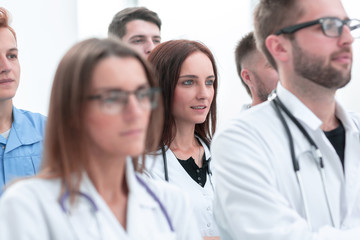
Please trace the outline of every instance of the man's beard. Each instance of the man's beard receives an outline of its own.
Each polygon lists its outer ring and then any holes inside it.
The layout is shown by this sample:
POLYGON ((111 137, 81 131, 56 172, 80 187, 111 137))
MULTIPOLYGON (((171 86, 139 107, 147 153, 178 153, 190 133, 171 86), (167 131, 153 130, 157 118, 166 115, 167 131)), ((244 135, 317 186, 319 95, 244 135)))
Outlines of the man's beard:
MULTIPOLYGON (((256 89, 256 93, 255 93, 259 99, 263 102, 267 100, 269 95, 270 94, 272 90, 268 90, 263 82, 262 82, 259 76, 256 72, 253 72, 256 83, 257 84, 256 89)), ((262 80, 266 80, 267 79, 262 79, 262 80)))
MULTIPOLYGON (((292 41, 293 51, 293 55, 294 69, 296 74, 326 88, 331 89, 338 89, 343 87, 349 83, 351 76, 351 68, 345 73, 342 71, 331 66, 330 63, 328 65, 324 65, 325 61, 325 57, 323 58, 307 52, 301 49, 295 40, 292 41)), ((330 59, 339 54, 343 52, 351 52, 350 48, 346 48, 340 52, 334 53, 330 55, 330 59)))

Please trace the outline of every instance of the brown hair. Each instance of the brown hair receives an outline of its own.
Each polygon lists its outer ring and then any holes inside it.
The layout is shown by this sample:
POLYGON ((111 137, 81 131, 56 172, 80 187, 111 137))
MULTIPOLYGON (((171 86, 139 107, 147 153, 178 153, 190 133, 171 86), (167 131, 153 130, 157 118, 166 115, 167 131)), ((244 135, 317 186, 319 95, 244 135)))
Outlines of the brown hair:
POLYGON ((216 101, 218 78, 215 60, 210 50, 203 44, 195 41, 185 40, 173 40, 171 41, 165 42, 157 46, 150 54, 148 59, 153 65, 158 76, 160 86, 162 90, 164 101, 164 127, 159 148, 165 145, 169 146, 175 136, 173 136, 173 129, 176 128, 174 118, 172 114, 172 107, 175 89, 179 78, 181 67, 186 58, 193 53, 198 52, 204 53, 207 57, 208 56, 212 64, 215 77, 214 86, 214 95, 210 110, 204 122, 195 126, 195 131, 198 136, 208 144, 209 144, 216 128, 216 101))
MULTIPOLYGON (((65 187, 72 194, 78 190, 82 173, 88 166, 88 161, 86 144, 86 137, 84 124, 85 118, 85 110, 88 103, 87 99, 89 95, 93 71, 99 62, 104 59, 111 56, 115 56, 123 58, 136 58, 144 68, 150 87, 157 87, 157 85, 150 67, 147 64, 135 51, 128 48, 118 40, 112 39, 97 39, 93 38, 81 42, 73 46, 64 56, 58 66, 54 79, 51 95, 45 140, 43 167, 43 175, 51 178, 56 177, 60 177, 62 181, 63 191, 65 187)), ((146 144, 146 151, 154 151, 158 145, 160 136, 157 132, 161 132, 162 120, 162 103, 161 99, 158 106, 151 114, 147 135, 153 136, 146 144)), ((136 169, 138 170, 139 166, 135 164, 136 169)), ((135 158, 132 161, 137 162, 135 158)))
MULTIPOLYGON (((273 34, 282 28, 294 24, 299 17, 303 14, 303 11, 299 4, 300 0, 260 0, 254 12, 254 22, 255 32, 254 30, 257 45, 259 49, 263 52, 269 63, 276 69, 277 69, 276 63, 270 52, 268 50, 265 44, 265 41, 268 36, 273 34)), ((292 35, 284 35, 292 38, 292 35)))
POLYGON ((253 32, 251 32, 246 35, 239 41, 235 50, 235 61, 237 69, 237 71, 242 83, 250 97, 252 97, 252 95, 249 86, 246 84, 241 75, 242 68, 242 64, 245 58, 249 56, 253 52, 257 51, 256 44, 253 32))
POLYGON ((0 8, 0 28, 8 28, 13 35, 15 39, 15 41, 17 41, 16 34, 14 30, 14 29, 9 26, 9 14, 7 10, 5 8, 1 7, 0 8))
POLYGON ((126 8, 117 13, 113 18, 113 19, 108 28, 108 35, 111 36, 115 36, 120 38, 121 40, 126 34, 126 24, 131 21, 136 20, 141 20, 153 23, 157 25, 160 31, 161 29, 161 24, 162 24, 160 19, 156 13, 144 7, 133 7, 129 8, 126 8))

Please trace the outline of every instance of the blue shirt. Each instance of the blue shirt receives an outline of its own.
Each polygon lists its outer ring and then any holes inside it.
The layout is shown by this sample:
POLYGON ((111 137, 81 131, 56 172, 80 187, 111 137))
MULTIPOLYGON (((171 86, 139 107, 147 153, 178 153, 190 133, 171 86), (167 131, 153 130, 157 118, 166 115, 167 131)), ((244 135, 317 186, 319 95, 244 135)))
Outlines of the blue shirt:
POLYGON ((37 173, 41 162, 43 147, 43 141, 46 121, 46 117, 40 114, 18 109, 13 106, 13 121, 8 139, 6 139, 0 135, 0 195, 1 195, 3 186, 16 178, 33 175, 37 173))

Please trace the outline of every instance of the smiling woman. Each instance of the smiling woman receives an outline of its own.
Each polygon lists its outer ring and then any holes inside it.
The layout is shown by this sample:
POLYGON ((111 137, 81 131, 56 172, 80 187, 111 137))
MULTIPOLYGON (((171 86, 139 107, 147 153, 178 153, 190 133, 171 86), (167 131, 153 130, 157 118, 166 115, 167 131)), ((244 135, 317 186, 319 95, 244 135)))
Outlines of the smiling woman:
POLYGON ((7 189, 0 201, 0 239, 151 239, 155 240, 168 239, 200 239, 200 235, 191 214, 188 201, 182 191, 170 185, 147 180, 137 173, 143 171, 137 163, 138 156, 155 149, 158 145, 162 124, 162 102, 151 70, 140 55, 116 40, 108 39, 89 39, 75 45, 66 54, 61 61, 56 72, 52 90, 46 138, 43 168, 38 177, 20 181, 7 189), (148 132, 151 137, 145 142, 148 132))
POLYGON ((149 61, 155 66, 159 79, 159 83, 164 95, 164 116, 165 122, 160 144, 157 152, 153 155, 148 155, 147 168, 147 174, 153 178, 165 180, 180 187, 189 193, 202 236, 218 236, 218 231, 212 213, 213 188, 211 159, 209 145, 216 126, 216 100, 218 81, 216 64, 213 55, 206 46, 198 42, 186 40, 172 40, 159 45, 149 54, 149 61))

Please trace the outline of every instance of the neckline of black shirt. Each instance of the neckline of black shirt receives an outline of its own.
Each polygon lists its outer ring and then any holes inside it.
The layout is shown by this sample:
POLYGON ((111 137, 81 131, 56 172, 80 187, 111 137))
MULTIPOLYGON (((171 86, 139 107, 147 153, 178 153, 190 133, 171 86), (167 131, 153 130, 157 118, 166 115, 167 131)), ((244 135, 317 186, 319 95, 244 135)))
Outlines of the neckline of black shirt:
POLYGON ((178 158, 177 159, 184 169, 192 179, 202 187, 204 187, 206 183, 207 178, 207 174, 208 170, 209 162, 205 157, 205 152, 202 157, 202 166, 200 169, 199 167, 195 162, 193 158, 191 157, 186 160, 182 160, 178 158))
POLYGON ((328 139, 333 146, 337 153, 341 161, 344 170, 344 160, 345 140, 345 130, 343 125, 341 121, 338 122, 340 122, 338 127, 330 131, 324 131, 325 134, 328 139))

